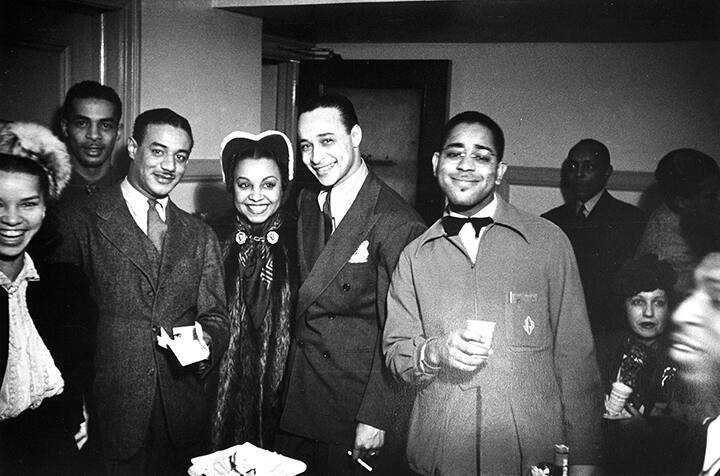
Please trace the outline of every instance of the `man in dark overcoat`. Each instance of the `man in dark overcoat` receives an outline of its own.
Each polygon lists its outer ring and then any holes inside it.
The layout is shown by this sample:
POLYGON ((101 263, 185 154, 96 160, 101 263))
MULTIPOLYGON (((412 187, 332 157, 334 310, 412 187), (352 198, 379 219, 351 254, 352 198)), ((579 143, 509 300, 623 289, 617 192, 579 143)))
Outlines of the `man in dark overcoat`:
POLYGON ((175 206, 167 196, 183 176, 193 143, 191 129, 187 120, 168 108, 145 111, 136 120, 128 146, 131 165, 125 181, 93 196, 87 205, 74 211, 63 224, 66 239, 59 254, 61 258, 79 264, 90 279, 92 292, 99 308, 93 401, 88 445, 100 450, 108 474, 183 474, 191 464, 189 458, 205 451, 207 412, 202 379, 227 348, 228 328, 219 246, 216 237, 207 225, 175 206), (161 327, 171 334, 174 327, 190 326, 198 322, 201 327, 202 338, 211 351, 205 361, 183 366, 169 349, 160 347, 157 340, 161 327))
POLYGON ((615 318, 611 315, 612 307, 608 305, 612 300, 611 284, 615 274, 625 262, 634 255, 647 220, 646 214, 639 208, 615 198, 605 188, 613 171, 608 148, 598 140, 584 138, 571 148, 563 165, 563 185, 568 195, 568 202, 541 215, 559 226, 569 238, 575 253, 585 295, 589 319, 594 334, 622 327, 625 321, 623 315, 615 318))
POLYGON ((372 173, 361 157, 359 148, 362 134, 353 106, 343 95, 326 95, 310 102, 301 109, 298 126, 299 143, 303 161, 319 182, 299 194, 298 249, 301 285, 299 292, 286 401, 281 421, 280 451, 307 462, 310 474, 350 474, 366 472, 356 460, 361 459, 382 473, 397 474, 402 463, 402 428, 403 417, 397 413, 397 393, 381 357, 380 342, 385 321, 385 301, 390 278, 402 248, 426 228, 421 218, 405 201, 372 173))

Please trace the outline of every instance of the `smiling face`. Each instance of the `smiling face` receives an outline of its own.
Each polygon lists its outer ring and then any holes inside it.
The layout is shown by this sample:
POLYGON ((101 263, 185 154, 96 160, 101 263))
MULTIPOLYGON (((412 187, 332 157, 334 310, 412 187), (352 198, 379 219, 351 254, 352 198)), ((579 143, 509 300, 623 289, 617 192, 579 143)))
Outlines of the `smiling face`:
POLYGON ((73 99, 71 113, 68 118, 61 119, 61 128, 66 138, 68 148, 72 156, 81 167, 90 168, 101 167, 105 165, 109 166, 109 161, 115 146, 121 127, 119 123, 119 111, 115 111, 115 106, 107 100, 94 98, 73 99))
POLYGON ((668 312, 668 300, 665 290, 657 289, 653 291, 642 292, 630 297, 625 300, 625 305, 626 315, 630 328, 637 336, 646 341, 652 341, 661 336, 665 329, 669 317, 668 312))
POLYGON ((39 230, 45 215, 46 209, 40 181, 37 176, 22 172, 16 172, 0 171, 0 269, 9 279, 14 279, 22 266, 22 254, 32 238, 39 230))
POLYGON ((360 126, 356 124, 348 131, 341 118, 339 111, 334 108, 321 107, 301 114, 298 121, 298 135, 303 162, 323 186, 330 187, 342 182, 361 166, 361 159, 358 148, 362 137, 360 126))
POLYGON ((263 223, 277 211, 280 206, 283 192, 280 169, 276 161, 266 158, 246 158, 237 162, 234 172, 234 181, 233 190, 235 209, 252 223, 257 224, 263 223))
POLYGON ((473 215, 492 201, 494 189, 500 184, 506 169, 506 164, 498 160, 496 146, 492 132, 485 126, 474 123, 460 123, 450 131, 441 152, 434 154, 432 161, 435 175, 442 190, 447 197, 451 210, 469 216, 473 215))
POLYGON ((128 141, 128 153, 132 161, 127 177, 129 182, 139 191, 148 198, 165 198, 179 182, 184 174, 192 145, 192 141, 188 133, 181 128, 165 124, 148 124, 142 141, 139 145, 132 137, 128 141))

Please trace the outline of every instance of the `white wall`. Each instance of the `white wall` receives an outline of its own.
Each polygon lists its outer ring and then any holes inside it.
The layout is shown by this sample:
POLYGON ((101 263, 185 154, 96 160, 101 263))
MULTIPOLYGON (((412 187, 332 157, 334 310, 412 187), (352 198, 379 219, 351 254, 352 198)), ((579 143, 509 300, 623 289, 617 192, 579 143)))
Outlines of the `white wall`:
MULTIPOLYGON (((222 138, 232 130, 259 131, 261 114, 261 76, 262 24, 261 20, 222 10, 211 8, 211 0, 142 0, 141 32, 140 111, 158 107, 169 107, 189 119, 196 140, 190 161, 200 159, 217 159, 222 138)), ((194 183, 183 183, 172 193, 173 200, 182 208, 194 212, 197 199, 194 195, 196 188, 194 183)))
MULTIPOLYGON (((720 160, 720 43, 688 43, 566 44, 544 43, 524 44, 323 44, 318 46, 332 48, 345 59, 448 59, 452 61, 449 113, 453 115, 464 110, 475 109, 488 113, 504 128, 507 137, 506 160, 509 164, 534 167, 558 167, 570 147, 581 138, 592 137, 604 142, 609 148, 615 169, 652 172, 660 158, 671 149, 693 146, 720 160)), ((522 196, 521 207, 525 202, 540 210, 545 210, 561 201, 557 190, 523 187, 511 193, 511 200, 522 196)))

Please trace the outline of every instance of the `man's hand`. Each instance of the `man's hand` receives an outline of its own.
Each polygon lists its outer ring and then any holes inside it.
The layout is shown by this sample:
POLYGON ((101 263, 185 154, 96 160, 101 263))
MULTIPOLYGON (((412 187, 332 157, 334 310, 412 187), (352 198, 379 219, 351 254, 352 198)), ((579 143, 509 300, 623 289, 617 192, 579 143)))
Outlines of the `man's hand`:
POLYGON ((491 349, 484 341, 483 337, 479 334, 467 329, 463 329, 448 333, 438 338, 428 341, 425 351, 425 358, 428 364, 436 367, 440 365, 451 368, 464 371, 473 371, 486 362, 487 359, 491 353, 491 349))
POLYGON ((358 458, 366 459, 375 456, 384 445, 385 431, 361 422, 357 424, 354 446, 351 454, 353 461, 357 461, 358 458))
POLYGON ((208 347, 210 353, 207 359, 201 361, 197 363, 196 374, 200 377, 204 376, 210 367, 211 363, 212 351, 212 339, 210 335, 204 332, 202 337, 205 345, 208 347))

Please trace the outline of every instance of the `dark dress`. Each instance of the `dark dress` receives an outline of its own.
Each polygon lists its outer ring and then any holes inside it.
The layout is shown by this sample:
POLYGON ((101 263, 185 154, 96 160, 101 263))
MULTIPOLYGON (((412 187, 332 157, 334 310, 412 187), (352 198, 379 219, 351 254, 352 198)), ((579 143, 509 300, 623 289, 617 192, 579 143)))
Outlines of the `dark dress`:
MULTIPOLYGON (((62 376, 65 383, 63 393, 44 400, 36 410, 28 409, 16 417, 0 422, 0 474, 6 475, 23 474, 79 474, 78 450, 74 440, 74 436, 83 420, 82 407, 84 394, 91 383, 94 334, 96 308, 89 294, 87 279, 77 267, 67 264, 52 265, 35 263, 40 280, 29 282, 26 294, 29 313, 38 332, 62 376)), ((0 325, 2 329, 0 344, 0 377, 4 377, 8 353, 8 294, 0 287, 0 325)))
POLYGON ((295 231, 294 220, 283 211, 279 211, 263 224, 253 225, 242 219, 236 219, 235 225, 219 231, 223 254, 228 311, 231 323, 229 347, 219 367, 216 406, 213 417, 211 437, 215 451, 246 442, 265 448, 272 448, 279 421, 290 340, 291 322, 296 284, 295 260, 293 255, 295 231))
POLYGON ((603 434, 606 469, 609 474, 655 475, 660 474, 682 474, 681 461, 678 456, 689 427, 687 422, 677 417, 676 406, 685 399, 684 390, 675 374, 675 370, 667 354, 667 342, 661 339, 648 347, 627 330, 601 334, 597 340, 597 354, 605 393, 609 394, 613 382, 617 380, 619 368, 623 368, 620 380, 632 387, 633 392, 627 401, 637 409, 644 407, 643 416, 620 420, 603 419, 603 434))

